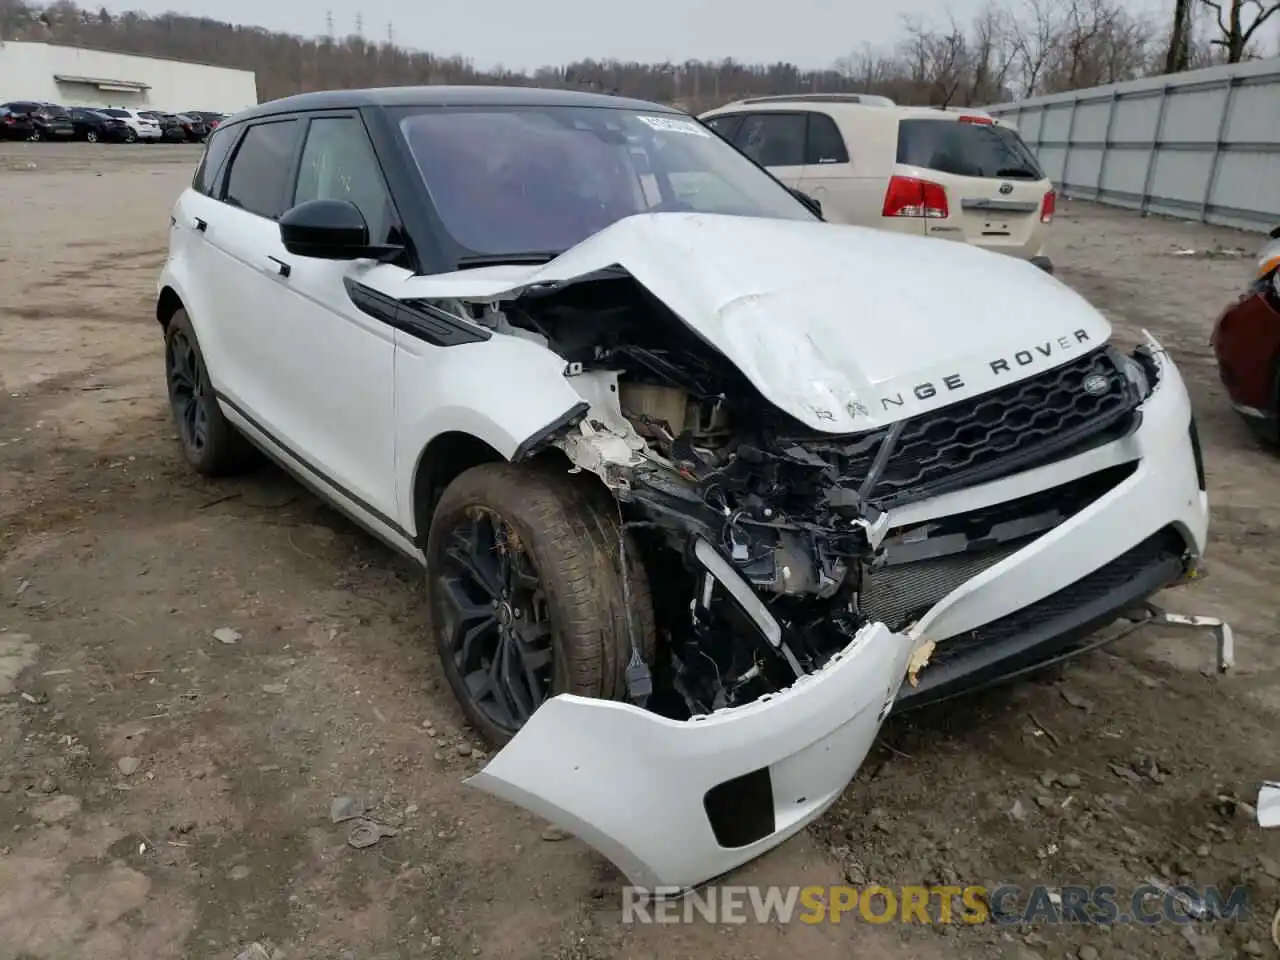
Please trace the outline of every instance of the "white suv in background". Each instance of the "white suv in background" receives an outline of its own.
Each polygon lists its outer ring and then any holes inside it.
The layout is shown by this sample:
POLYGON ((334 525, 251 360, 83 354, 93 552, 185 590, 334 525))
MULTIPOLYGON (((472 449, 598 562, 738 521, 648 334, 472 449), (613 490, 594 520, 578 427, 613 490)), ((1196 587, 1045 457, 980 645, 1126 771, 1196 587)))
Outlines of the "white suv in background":
POLYGON ((124 121, 137 140, 158 141, 162 138, 162 130, 159 122, 152 118, 142 115, 136 110, 124 108, 106 107, 108 108, 97 108, 98 112, 124 121))
POLYGON ((1043 254, 1047 230, 1056 208, 1054 187, 1016 131, 977 109, 900 107, 884 97, 850 94, 814 94, 785 97, 761 97, 735 102, 701 115, 701 120, 792 189, 800 190, 820 203, 826 220, 960 241, 1029 260, 1052 273, 1052 262, 1043 254))

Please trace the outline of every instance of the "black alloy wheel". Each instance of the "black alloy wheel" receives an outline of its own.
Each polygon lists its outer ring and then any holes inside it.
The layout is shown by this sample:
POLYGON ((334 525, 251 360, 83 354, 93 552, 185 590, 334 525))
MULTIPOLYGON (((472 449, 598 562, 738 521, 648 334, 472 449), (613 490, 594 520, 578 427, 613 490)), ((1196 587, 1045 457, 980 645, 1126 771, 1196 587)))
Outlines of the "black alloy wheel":
POLYGON ((252 445, 227 419, 221 408, 194 328, 184 309, 178 309, 169 319, 165 328, 165 378, 174 425, 187 462, 199 473, 208 477, 227 476, 241 472, 254 464, 257 459, 252 445))
POLYGON ((181 441, 189 453, 199 457, 206 448, 209 438, 209 402, 203 365, 194 347, 183 331, 175 331, 166 340, 166 365, 168 390, 175 423, 178 427, 181 441))
POLYGON ((491 746, 502 747, 549 701, 561 693, 610 701, 627 697, 626 669, 634 651, 645 663, 653 663, 656 633, 647 573, 631 536, 622 525, 618 505, 596 478, 570 475, 558 454, 528 463, 489 462, 466 469, 448 484, 431 511, 425 546, 429 627, 446 680, 472 725, 491 746))
POLYGON ((512 736, 527 721, 552 690, 552 631, 545 594, 533 561, 512 530, 493 513, 477 510, 472 517, 462 517, 449 533, 434 587, 445 637, 453 665, 474 708, 504 733, 512 736))

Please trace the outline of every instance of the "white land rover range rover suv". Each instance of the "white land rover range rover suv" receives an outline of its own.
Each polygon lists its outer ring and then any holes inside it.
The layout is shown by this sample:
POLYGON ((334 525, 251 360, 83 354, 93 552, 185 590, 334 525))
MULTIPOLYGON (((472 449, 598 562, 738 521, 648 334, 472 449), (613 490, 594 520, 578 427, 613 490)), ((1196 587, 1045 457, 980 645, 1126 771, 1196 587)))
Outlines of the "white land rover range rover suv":
POLYGON ((1152 340, 1129 355, 1110 345, 1108 322, 1073 291, 1031 264, 969 246, 822 222, 816 208, 688 116, 650 103, 555 90, 429 87, 306 94, 251 108, 216 128, 191 186, 176 202, 155 313, 164 333, 168 392, 187 460, 204 475, 227 474, 262 450, 350 517, 425 567, 430 636, 465 714, 500 749, 471 783, 542 815, 599 848, 639 886, 690 887, 755 857, 815 819, 848 784, 888 713, 1023 672, 1089 644, 1089 635, 1192 570, 1206 545, 1205 483, 1186 390, 1168 354, 1152 340))

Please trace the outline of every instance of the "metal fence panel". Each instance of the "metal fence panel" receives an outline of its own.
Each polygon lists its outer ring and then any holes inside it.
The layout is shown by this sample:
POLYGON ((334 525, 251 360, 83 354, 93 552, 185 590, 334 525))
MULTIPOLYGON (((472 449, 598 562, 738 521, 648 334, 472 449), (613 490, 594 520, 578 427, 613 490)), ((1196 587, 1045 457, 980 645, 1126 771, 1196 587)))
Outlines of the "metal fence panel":
POLYGON ((992 114, 1015 125, 1061 193, 1139 210, 1266 232, 1280 225, 1280 57, 1035 98, 986 108, 992 114))

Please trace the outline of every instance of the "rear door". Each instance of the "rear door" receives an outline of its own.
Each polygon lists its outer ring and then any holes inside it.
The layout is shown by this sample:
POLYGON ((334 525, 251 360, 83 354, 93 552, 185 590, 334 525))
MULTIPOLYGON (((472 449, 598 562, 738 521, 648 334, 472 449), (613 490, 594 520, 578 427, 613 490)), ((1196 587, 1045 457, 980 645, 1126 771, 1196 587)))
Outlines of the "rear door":
POLYGON ((734 136, 734 145, 788 187, 799 188, 804 171, 807 122, 807 113, 802 111, 770 111, 745 115, 734 136))
POLYGON ((939 182, 947 192, 948 217, 927 220, 929 235, 959 240, 1017 256, 1030 257, 1041 253, 1045 231, 1041 219, 1046 195, 1053 187, 1016 131, 981 118, 947 117, 904 117, 898 126, 898 173, 939 182))
POLYGON ((848 147, 834 119, 825 113, 813 111, 807 114, 805 153, 799 188, 821 204, 824 218, 829 222, 844 223, 866 223, 867 218, 858 194, 856 175, 848 147))
POLYGON ((280 381, 280 365, 263 344, 284 305, 279 264, 269 257, 282 255, 277 220, 286 208, 286 194, 305 123, 297 118, 273 119, 248 126, 238 138, 213 198, 194 214, 193 227, 203 238, 206 255, 199 279, 217 326, 210 331, 196 327, 221 398, 275 436, 283 436, 278 396, 288 385, 280 381))

